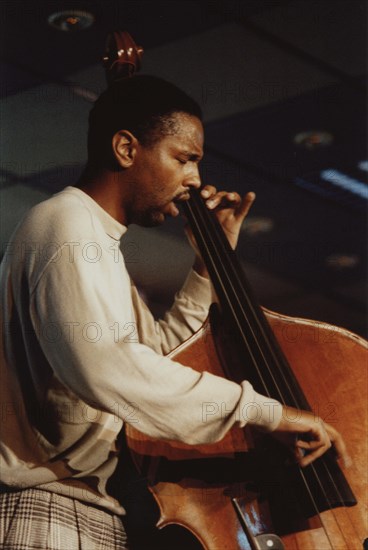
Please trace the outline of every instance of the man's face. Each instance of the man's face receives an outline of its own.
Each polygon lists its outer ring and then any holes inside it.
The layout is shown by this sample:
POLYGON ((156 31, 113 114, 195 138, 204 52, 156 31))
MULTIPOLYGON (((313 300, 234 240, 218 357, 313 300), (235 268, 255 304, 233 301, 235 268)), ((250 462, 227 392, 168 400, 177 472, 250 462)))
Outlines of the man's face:
POLYGON ((154 226, 163 223, 165 216, 176 216, 179 212, 175 202, 187 199, 190 187, 200 187, 200 179, 198 169, 198 164, 203 155, 203 127, 198 118, 182 113, 174 113, 171 118, 174 123, 174 134, 165 136, 160 140, 149 147, 143 147, 139 143, 135 160, 134 179, 129 210, 129 222, 145 226, 154 226))

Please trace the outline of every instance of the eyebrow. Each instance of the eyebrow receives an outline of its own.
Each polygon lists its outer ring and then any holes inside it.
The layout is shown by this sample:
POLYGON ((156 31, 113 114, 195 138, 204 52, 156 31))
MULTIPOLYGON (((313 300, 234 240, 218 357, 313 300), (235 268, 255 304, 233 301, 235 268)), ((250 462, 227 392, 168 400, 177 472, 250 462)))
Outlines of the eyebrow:
POLYGON ((189 160, 196 161, 198 160, 199 161, 203 158, 203 154, 199 154, 193 153, 187 150, 185 151, 183 151, 180 153, 188 157, 189 160))

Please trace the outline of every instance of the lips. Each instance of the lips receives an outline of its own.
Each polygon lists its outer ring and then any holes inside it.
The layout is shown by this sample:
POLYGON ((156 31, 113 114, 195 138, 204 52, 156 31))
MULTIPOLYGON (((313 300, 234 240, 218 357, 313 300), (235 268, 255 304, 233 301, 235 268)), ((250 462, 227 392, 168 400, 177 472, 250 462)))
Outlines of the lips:
POLYGON ((181 195, 179 195, 176 199, 175 197, 174 202, 183 202, 187 201, 190 197, 190 195, 189 193, 185 193, 181 195))

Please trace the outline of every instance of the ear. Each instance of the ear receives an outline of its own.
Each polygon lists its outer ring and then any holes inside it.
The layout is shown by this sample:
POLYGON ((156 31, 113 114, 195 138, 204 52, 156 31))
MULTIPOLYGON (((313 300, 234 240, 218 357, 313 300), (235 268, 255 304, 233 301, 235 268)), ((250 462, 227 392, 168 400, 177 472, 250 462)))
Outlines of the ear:
POLYGON ((138 141, 132 133, 127 130, 120 130, 113 136, 112 141, 112 147, 115 158, 119 165, 123 168, 127 168, 131 167, 134 162, 135 156, 137 151, 137 147, 138 141))

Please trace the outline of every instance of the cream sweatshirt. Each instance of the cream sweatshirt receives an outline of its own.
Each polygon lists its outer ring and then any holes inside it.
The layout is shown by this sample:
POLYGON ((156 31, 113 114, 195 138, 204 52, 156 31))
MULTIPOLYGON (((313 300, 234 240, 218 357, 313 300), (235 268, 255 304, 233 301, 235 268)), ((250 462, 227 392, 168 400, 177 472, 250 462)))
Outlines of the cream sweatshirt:
POLYGON ((155 321, 130 280, 118 242, 127 229, 115 220, 84 192, 74 187, 68 187, 60 193, 32 208, 18 227, 6 249, 1 268, 1 315, 2 319, 1 370, 1 411, 0 482, 13 488, 36 487, 99 505, 119 514, 124 514, 124 508, 106 492, 106 483, 116 467, 117 459, 116 438, 124 422, 132 423, 136 429, 154 438, 176 440, 194 445, 219 441, 234 424, 243 426, 248 422, 272 431, 278 425, 283 408, 272 399, 258 395, 246 380, 240 385, 206 372, 199 373, 164 356, 200 328, 206 318, 211 299, 210 283, 192 270, 164 320, 155 321), (203 417, 203 403, 221 403, 217 413, 203 417), (259 414, 249 415, 249 406, 253 404, 259 414))

